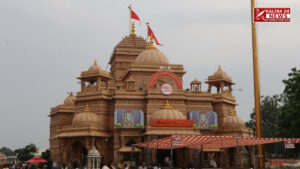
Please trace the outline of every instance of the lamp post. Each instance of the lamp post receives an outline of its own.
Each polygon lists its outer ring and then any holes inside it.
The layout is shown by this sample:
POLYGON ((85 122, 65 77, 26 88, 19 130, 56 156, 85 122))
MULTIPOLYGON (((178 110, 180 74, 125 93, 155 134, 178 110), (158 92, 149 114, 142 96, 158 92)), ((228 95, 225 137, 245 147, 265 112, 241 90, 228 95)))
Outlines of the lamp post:
MULTIPOLYGON (((257 35, 256 24, 254 21, 254 16, 255 0, 251 0, 251 14, 252 34, 252 40, 253 60, 253 65, 254 85, 254 90, 255 102, 255 106, 256 126, 256 136, 257 138, 261 138, 262 137, 261 128, 261 121, 260 102, 260 90, 259 83, 260 85, 259 78, 258 61, 257 42, 257 35)), ((262 149, 262 145, 258 145, 257 148, 258 152, 259 164, 258 168, 263 168, 264 166, 263 156, 262 149)))

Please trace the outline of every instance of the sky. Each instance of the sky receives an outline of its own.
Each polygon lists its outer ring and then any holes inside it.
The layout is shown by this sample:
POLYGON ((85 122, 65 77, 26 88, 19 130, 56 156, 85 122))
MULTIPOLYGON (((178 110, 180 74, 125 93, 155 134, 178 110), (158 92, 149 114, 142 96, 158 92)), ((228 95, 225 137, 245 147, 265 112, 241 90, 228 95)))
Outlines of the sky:
MULTIPOLYGON (((109 69, 108 62, 115 45, 121 41, 124 36, 128 35, 128 26, 129 18, 128 5, 131 4, 134 10, 142 20, 142 25, 136 24, 136 33, 144 37, 146 32, 145 22, 149 22, 156 36, 163 46, 158 47, 168 58, 171 64, 183 64, 187 72, 183 78, 184 88, 188 88, 190 82, 196 78, 203 82, 216 71, 219 65, 233 80, 236 84, 233 93, 239 105, 236 107, 238 116, 247 122, 254 106, 252 58, 250 11, 250 0, 191 0, 187 1, 171 0, 154 0, 150 1, 144 0, 135 1, 123 0, 87 0, 0 0, 0 75, 1 79, 0 88, 0 147, 4 146, 14 149, 22 147, 30 143, 34 143, 40 148, 49 148, 49 116, 50 108, 63 103, 69 91, 77 92, 80 88, 78 77, 81 71, 87 70, 96 58, 103 69, 109 69)), ((300 44, 300 15, 300 0, 257 0, 257 7, 291 7, 291 23, 258 23, 258 35, 261 95, 270 95, 282 93, 284 87, 282 80, 286 79, 291 68, 300 66, 299 48, 300 44)), ((202 88, 206 90, 208 86, 204 84, 202 88)))

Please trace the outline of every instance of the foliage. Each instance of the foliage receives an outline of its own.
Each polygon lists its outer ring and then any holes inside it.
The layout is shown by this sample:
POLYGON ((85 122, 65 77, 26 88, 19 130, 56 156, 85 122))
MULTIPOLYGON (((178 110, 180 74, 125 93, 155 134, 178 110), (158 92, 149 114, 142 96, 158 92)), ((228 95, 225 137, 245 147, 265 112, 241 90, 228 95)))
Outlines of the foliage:
POLYGON ((2 147, 1 149, 0 147, 0 152, 4 153, 6 156, 10 156, 15 155, 15 152, 9 148, 7 147, 2 147))
MULTIPOLYGON (((285 84, 284 95, 284 99, 285 103, 282 107, 281 110, 280 119, 280 128, 279 132, 282 137, 292 137, 299 138, 300 136, 300 70, 295 69, 297 68, 292 68, 292 72, 291 72, 287 75, 290 77, 282 82, 285 84)), ((300 145, 296 143, 296 149, 294 150, 290 150, 289 153, 290 156, 295 156, 298 152, 297 156, 300 156, 300 145)))
MULTIPOLYGON (((275 131, 277 131, 279 126, 278 125, 279 120, 280 108, 282 104, 282 97, 279 95, 275 95, 271 96, 262 96, 261 101, 261 117, 262 133, 263 137, 276 137, 278 136, 278 132, 275 131)), ((252 112, 250 116, 251 120, 247 122, 246 121, 246 126, 253 129, 255 131, 256 131, 256 127, 255 112, 252 112)))
POLYGON ((295 68, 293 68, 291 73, 288 74, 289 78, 290 79, 284 80, 283 81, 284 85, 285 84, 284 94, 285 98, 285 103, 282 107, 281 111, 282 111, 280 118, 283 119, 280 121, 281 131, 280 129, 280 134, 285 137, 300 137, 300 85, 300 71, 295 68))
POLYGON ((47 168, 51 168, 52 164, 52 161, 50 159, 50 152, 48 148, 45 152, 42 152, 41 157, 47 161, 46 166, 47 164, 47 168))
POLYGON ((22 148, 15 150, 16 155, 17 153, 17 158, 21 161, 26 161, 34 157, 33 153, 37 151, 37 146, 36 148, 35 144, 30 144, 28 145, 23 148, 22 148))
POLYGON ((50 159, 50 152, 48 148, 45 152, 42 152, 41 157, 47 161, 51 160, 50 159))
MULTIPOLYGON (((279 95, 267 96, 263 96, 261 100, 261 115, 262 137, 293 137, 300 138, 300 75, 300 71, 295 68, 290 69, 292 72, 288 74, 289 78, 283 81, 285 88, 283 93, 279 95)), ((265 149, 267 149, 269 153, 274 154, 280 155, 282 157, 295 157, 300 155, 300 146, 296 144, 296 149, 285 149, 282 143, 278 143, 272 144, 265 145, 265 149)), ((250 116, 252 120, 246 122, 246 126, 256 131, 255 111, 250 116)))

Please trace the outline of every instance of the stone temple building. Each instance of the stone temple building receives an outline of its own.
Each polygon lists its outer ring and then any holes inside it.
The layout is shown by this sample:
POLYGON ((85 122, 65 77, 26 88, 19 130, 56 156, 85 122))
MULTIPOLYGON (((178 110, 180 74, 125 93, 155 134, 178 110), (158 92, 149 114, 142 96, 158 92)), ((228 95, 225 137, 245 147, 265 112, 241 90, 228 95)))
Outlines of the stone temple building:
MULTIPOLYGON (((248 136, 252 131, 245 127, 244 122, 237 116, 235 108, 237 104, 232 92, 233 80, 221 68, 216 66, 216 71, 209 76, 205 82, 201 82, 196 79, 190 83, 190 89, 183 89, 182 80, 186 72, 183 65, 170 63, 167 56, 153 45, 152 37, 149 43, 142 37, 136 35, 133 24, 131 34, 125 37, 115 46, 109 62, 110 66, 110 71, 103 70, 96 61, 86 70, 82 71, 78 78, 82 89, 75 94, 71 93, 61 105, 51 108, 50 115, 50 143, 51 159, 58 164, 77 162, 85 166, 87 153, 95 146, 105 162, 112 160, 116 163, 124 162, 133 160, 138 162, 145 161, 151 164, 158 162, 162 163, 164 158, 169 156, 169 150, 148 150, 136 148, 133 151, 130 145, 175 134, 209 135, 216 136, 248 136), (208 112, 215 112, 212 122, 207 115, 208 112), (208 84, 208 89, 201 88, 203 83, 208 84)), ((174 150, 173 160, 176 166, 186 166, 192 162, 197 163, 198 157, 193 150, 183 149, 174 150)), ((235 162, 235 149, 228 149, 221 155, 227 166, 235 162)), ((216 161, 220 158, 219 150, 214 150, 216 161)), ((209 154, 204 158, 210 158, 209 154)))

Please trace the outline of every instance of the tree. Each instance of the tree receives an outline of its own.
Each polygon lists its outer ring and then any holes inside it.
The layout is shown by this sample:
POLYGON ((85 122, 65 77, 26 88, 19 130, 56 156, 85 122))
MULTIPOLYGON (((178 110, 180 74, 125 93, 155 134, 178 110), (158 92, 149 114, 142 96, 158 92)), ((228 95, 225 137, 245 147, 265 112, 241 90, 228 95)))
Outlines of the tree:
MULTIPOLYGON (((275 95, 271 96, 262 96, 261 101, 261 121, 262 133, 262 137, 270 138, 275 137, 279 137, 279 135, 278 131, 279 125, 278 124, 280 119, 279 118, 282 102, 282 96, 280 95, 275 95)), ((268 151, 268 153, 273 154, 279 154, 282 152, 283 146, 282 144, 269 144, 264 146, 268 151)), ((247 122, 246 121, 246 126, 256 131, 256 127, 255 112, 252 112, 250 115, 251 120, 247 122)))
POLYGON ((6 156, 10 156, 15 155, 14 151, 7 147, 2 147, 1 149, 0 147, 0 152, 4 153, 6 156))
POLYGON ((47 164, 47 168, 51 168, 52 164, 52 161, 50 159, 50 152, 48 148, 45 152, 42 152, 41 157, 47 161, 46 166, 47 164))
MULTIPOLYGON (((262 97, 261 103, 262 137, 287 137, 289 138, 291 137, 300 138, 300 71, 295 68, 292 68, 290 73, 288 74, 289 78, 283 81, 285 86, 283 94, 279 95, 268 96, 262 97)), ((282 143, 278 144, 271 144, 266 146, 269 152, 282 155, 282 157, 293 157, 300 156, 300 145, 295 145, 297 149, 285 149, 282 143)), ((256 127, 255 122, 255 114, 254 112, 250 115, 252 120, 246 122, 246 126, 251 128, 255 131, 256 127)))
POLYGON ((284 95, 284 99, 285 103, 282 107, 281 110, 282 112, 280 118, 281 118, 280 125, 281 127, 280 134, 285 137, 300 137, 300 70, 295 69, 297 68, 291 68, 292 72, 288 74, 289 78, 290 79, 284 80, 283 81, 284 85, 285 83, 284 95))
MULTIPOLYGON (((282 96, 280 95, 274 95, 272 96, 262 96, 261 101, 261 116, 262 136, 265 137, 276 137, 278 136, 278 132, 277 132, 279 125, 278 127, 279 120, 280 110, 282 103, 282 96)), ((255 112, 252 112, 250 115, 250 121, 246 122, 246 126, 256 131, 256 127, 255 112)))
POLYGON ((41 157, 46 160, 49 161, 50 159, 50 152, 48 148, 45 152, 42 152, 41 157))
POLYGON ((34 154, 37 150, 37 146, 36 148, 35 144, 30 144, 28 145, 23 148, 22 148, 15 150, 16 155, 17 153, 17 158, 21 161, 26 161, 34 157, 33 152, 34 154))
MULTIPOLYGON (((290 73, 288 74, 289 78, 285 80, 283 80, 284 85, 285 83, 285 88, 283 93, 284 97, 284 104, 281 108, 280 123, 280 128, 279 132, 282 137, 292 137, 299 138, 300 136, 300 70, 295 69, 297 68, 292 68, 290 73)), ((294 150, 290 150, 288 151, 289 155, 294 157, 296 156, 300 156, 300 146, 296 144, 296 149, 294 150)))

